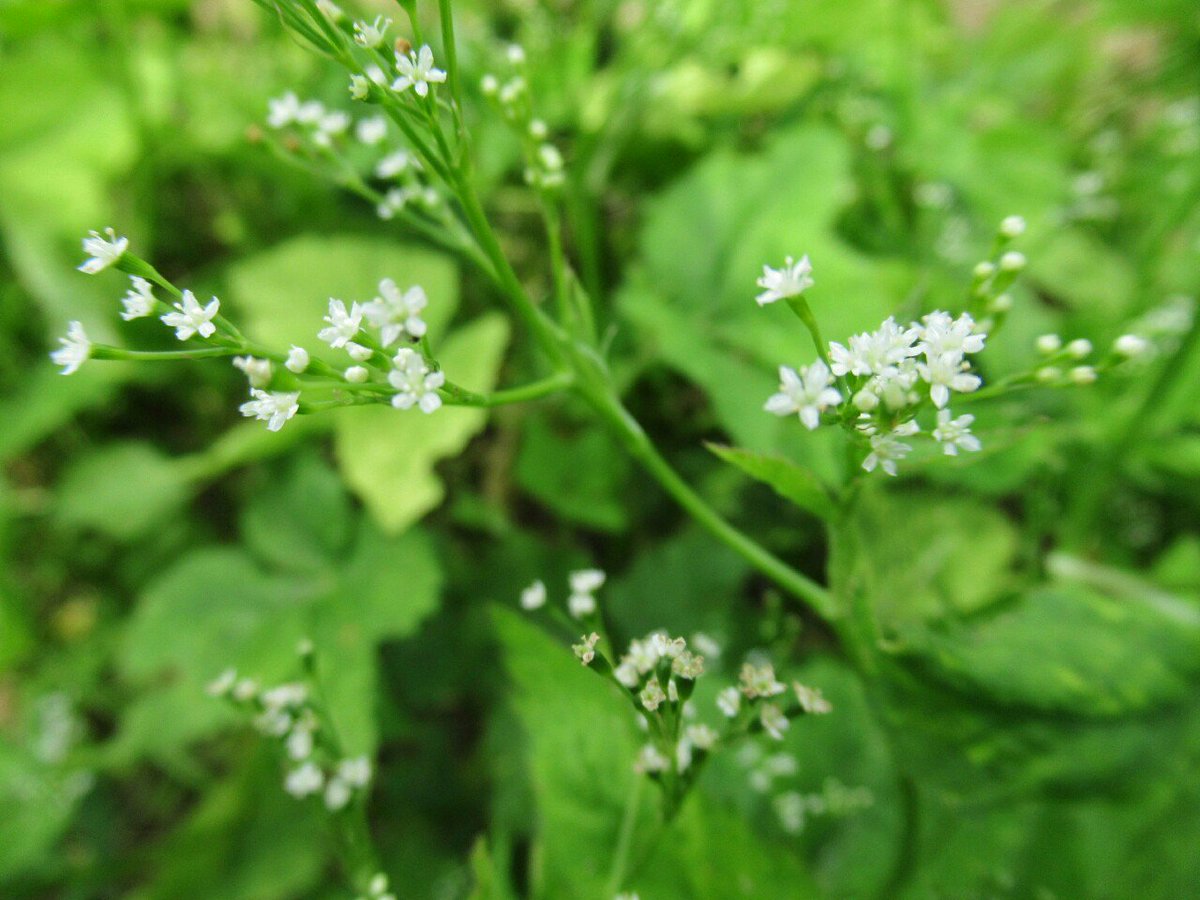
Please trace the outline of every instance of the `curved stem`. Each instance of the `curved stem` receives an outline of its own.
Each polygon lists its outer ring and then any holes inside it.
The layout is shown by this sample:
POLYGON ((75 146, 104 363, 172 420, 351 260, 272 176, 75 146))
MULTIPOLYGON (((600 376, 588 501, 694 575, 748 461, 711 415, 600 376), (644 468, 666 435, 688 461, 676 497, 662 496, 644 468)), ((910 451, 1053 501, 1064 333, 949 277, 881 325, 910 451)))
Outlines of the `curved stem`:
POLYGON ((561 392, 573 384, 576 376, 571 372, 563 371, 543 379, 518 387, 499 390, 486 395, 469 391, 451 383, 445 385, 444 390, 449 396, 446 404, 489 408, 541 399, 561 392))

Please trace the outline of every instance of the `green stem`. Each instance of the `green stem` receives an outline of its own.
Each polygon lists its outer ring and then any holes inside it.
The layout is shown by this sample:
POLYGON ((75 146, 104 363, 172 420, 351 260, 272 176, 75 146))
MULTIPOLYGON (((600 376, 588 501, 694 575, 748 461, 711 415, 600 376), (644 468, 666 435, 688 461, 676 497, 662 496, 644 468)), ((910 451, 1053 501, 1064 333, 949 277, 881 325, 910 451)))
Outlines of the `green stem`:
POLYGON ((574 372, 562 371, 546 378, 518 387, 496 391, 489 394, 475 393, 449 383, 445 385, 444 390, 449 396, 447 400, 448 405, 457 405, 489 408, 531 401, 559 393, 572 385, 575 379, 574 372))
POLYGON ((645 781, 644 776, 636 775, 626 804, 610 869, 610 873, 605 892, 605 896, 613 896, 619 892, 624 882, 641 802, 641 797, 645 781))
POLYGON ((191 350, 165 351, 138 351, 104 345, 92 345, 91 357, 95 359, 116 360, 159 361, 194 359, 233 356, 243 352, 240 348, 228 347, 214 348, 210 347, 191 350))

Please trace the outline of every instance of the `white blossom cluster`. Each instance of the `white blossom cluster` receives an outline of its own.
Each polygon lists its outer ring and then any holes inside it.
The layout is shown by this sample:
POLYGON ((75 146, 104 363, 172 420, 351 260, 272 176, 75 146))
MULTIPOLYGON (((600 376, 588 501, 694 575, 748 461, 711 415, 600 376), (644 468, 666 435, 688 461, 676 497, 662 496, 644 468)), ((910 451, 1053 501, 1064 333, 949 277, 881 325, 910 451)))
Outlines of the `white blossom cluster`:
POLYGON ((322 741, 323 729, 305 683, 293 682, 263 689, 254 679, 239 676, 235 669, 228 669, 207 686, 207 692, 212 696, 230 699, 241 707, 255 711, 253 724, 260 733, 281 740, 289 766, 283 782, 284 791, 299 799, 320 795, 329 811, 340 811, 370 784, 373 768, 368 757, 336 758, 328 741, 322 741))
POLYGON ((771 664, 746 662, 741 669, 738 687, 726 687, 717 696, 717 706, 722 715, 732 720, 756 720, 762 730, 775 740, 781 740, 790 726, 789 715, 804 714, 824 714, 831 711, 831 707, 818 690, 796 682, 792 686, 798 706, 791 711, 785 710, 775 698, 787 694, 787 686, 778 680, 771 664))
MULTIPOLYGON (((594 615, 597 609, 596 592, 605 584, 606 576, 604 571, 594 568, 570 572, 568 579, 570 592, 567 602, 568 611, 574 619, 584 619, 594 615)), ((547 590, 543 581, 537 580, 522 591, 520 598, 520 606, 527 611, 533 611, 545 606, 547 599, 547 590)))
POLYGON ((397 896, 393 893, 389 891, 389 882, 386 874, 381 872, 374 875, 368 883, 366 894, 357 896, 354 900, 397 900, 397 896))
MULTIPOLYGON (((820 359, 799 370, 781 365, 779 391, 766 401, 765 410, 779 416, 797 415, 804 427, 815 430, 824 419, 852 427, 869 447, 862 465, 867 472, 879 468, 894 477, 898 464, 912 448, 904 439, 922 431, 917 416, 931 405, 937 415, 931 434, 947 455, 980 450, 980 441, 970 431, 973 415, 953 416, 948 405, 953 394, 974 392, 982 382, 972 370, 968 357, 982 350, 987 336, 967 312, 955 317, 944 311, 935 311, 904 327, 889 316, 877 330, 852 336, 845 345, 832 341, 828 346, 828 364, 820 359)), ((781 274, 778 279, 766 279, 773 285, 759 299, 772 294, 767 303, 803 289, 803 280, 781 274)))
POLYGON ((534 116, 528 83, 525 76, 526 55, 524 49, 514 43, 506 47, 505 56, 509 71, 505 80, 492 73, 484 75, 480 83, 481 92, 500 113, 521 141, 525 163, 524 178, 527 184, 541 190, 550 191, 560 188, 565 182, 565 164, 561 151, 549 139, 550 129, 545 121, 534 116))

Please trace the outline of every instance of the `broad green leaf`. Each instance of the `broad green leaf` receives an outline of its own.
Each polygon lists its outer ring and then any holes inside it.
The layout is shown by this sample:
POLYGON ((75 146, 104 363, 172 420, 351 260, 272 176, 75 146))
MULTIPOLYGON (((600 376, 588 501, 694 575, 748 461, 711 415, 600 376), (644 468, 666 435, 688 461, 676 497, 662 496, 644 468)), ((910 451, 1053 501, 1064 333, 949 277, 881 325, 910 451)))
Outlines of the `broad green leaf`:
POLYGON ((707 448, 724 461, 736 467, 751 477, 771 487, 776 493, 805 510, 827 521, 834 517, 836 510, 834 503, 828 491, 812 471, 797 465, 784 458, 710 443, 707 448))
MULTIPOLYGON (((446 490, 433 469, 438 460, 460 453, 488 421, 485 409, 447 406, 428 416, 415 409, 402 411, 386 406, 370 406, 342 411, 337 423, 335 446, 339 465, 348 485, 358 494, 377 523, 387 532, 398 534, 441 503, 446 490)), ((449 380, 473 391, 488 392, 494 387, 509 335, 509 324, 499 313, 488 314, 455 331, 438 352, 438 359, 449 380)))
POLYGON ((403 288, 417 283, 424 287, 430 302, 424 314, 435 349, 439 349, 444 330, 458 304, 457 270, 452 262, 441 254, 379 238, 350 235, 302 235, 234 265, 227 272, 230 299, 236 304, 239 322, 250 337, 285 350, 293 343, 342 367, 350 363, 343 352, 330 349, 316 339, 331 298, 362 302, 377 296, 379 280, 390 277, 403 288))
POLYGON ((42 862, 52 853, 60 836, 69 826, 78 803, 94 784, 94 777, 85 770, 73 771, 64 767, 41 762, 24 749, 0 737, 0 867, 0 883, 42 862))
POLYGON ((183 507, 190 498, 190 489, 178 466, 154 447, 146 443, 122 443, 106 446, 82 457, 66 472, 58 486, 55 510, 60 520, 70 526, 92 530, 122 541, 133 540, 183 507))
POLYGON ((526 424, 516 467, 516 476, 521 485, 540 501, 565 519, 602 531, 619 531, 627 524, 628 515, 620 497, 630 469, 629 459, 604 431, 589 428, 569 437, 554 433, 543 420, 535 419, 526 424))
POLYGON ((614 687, 580 665, 566 646, 560 644, 514 612, 498 608, 492 613, 510 681, 509 703, 525 732, 526 759, 536 804, 536 821, 530 824, 536 848, 531 876, 535 898, 603 898, 624 809, 637 777, 632 768, 638 744, 633 725, 633 712, 614 687))

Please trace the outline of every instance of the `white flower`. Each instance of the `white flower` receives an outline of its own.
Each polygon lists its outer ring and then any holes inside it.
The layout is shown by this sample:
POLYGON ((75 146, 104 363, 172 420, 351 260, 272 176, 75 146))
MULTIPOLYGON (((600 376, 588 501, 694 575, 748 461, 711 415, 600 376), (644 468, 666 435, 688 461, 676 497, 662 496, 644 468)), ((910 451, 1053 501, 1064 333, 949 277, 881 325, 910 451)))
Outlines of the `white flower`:
POLYGON ((153 313, 155 301, 152 291, 152 286, 150 282, 140 276, 131 276, 132 286, 122 299, 123 311, 120 315, 123 320, 130 321, 137 318, 146 317, 153 313))
POLYGON ((82 243, 83 251, 91 257, 78 266, 78 270, 88 274, 95 274, 117 263, 125 252, 128 246, 128 239, 124 237, 118 237, 113 228, 109 227, 104 230, 108 236, 107 240, 94 230, 89 232, 90 236, 83 239, 82 243))
POLYGON ((233 365, 244 373, 247 377, 251 386, 257 388, 263 387, 270 382, 272 375, 272 366, 270 361, 266 359, 260 359, 249 356, 241 356, 233 358, 233 365))
POLYGON ((1066 345, 1065 350, 1068 355, 1074 359, 1082 359, 1092 352, 1093 346, 1089 340, 1080 338, 1071 341, 1066 345))
POLYGON ((269 431, 279 431, 298 411, 299 392, 268 392, 252 388, 251 393, 254 399, 243 403, 239 408, 241 415, 267 421, 269 431))
POLYGON ((930 395, 935 405, 940 409, 948 404, 951 390, 967 393, 975 391, 982 383, 979 377, 966 371, 967 365, 960 357, 952 355, 944 355, 931 358, 928 362, 919 364, 919 370, 922 378, 931 385, 930 395))
POLYGON ((442 406, 442 401, 437 391, 445 382, 444 372, 430 372, 419 354, 409 348, 400 348, 393 361, 395 367, 388 375, 388 381, 397 391, 392 400, 392 405, 399 409, 408 409, 416 404, 425 414, 431 414, 442 406))
POLYGON ((541 580, 537 580, 522 591, 520 595, 520 604, 523 610, 532 611, 540 608, 546 603, 547 593, 545 584, 541 580))
POLYGON ((875 434, 870 437, 870 443, 871 451, 864 460, 862 465, 863 469, 869 472, 873 471, 877 466, 890 476, 897 476, 896 462, 905 458, 911 449, 910 445, 898 440, 891 434, 875 434))
POLYGON ((344 11, 332 0, 316 0, 316 5, 322 13, 334 22, 340 21, 345 15, 344 11))
POLYGON ((318 339, 325 341, 333 348, 343 348, 347 342, 357 334, 361 325, 363 313, 359 303, 352 303, 349 312, 343 301, 330 298, 328 315, 322 318, 330 326, 323 329, 318 333, 318 339))
POLYGON ((506 51, 506 57, 509 63, 514 66, 519 66, 524 64, 526 60, 526 55, 524 49, 519 45, 514 43, 507 46, 506 51))
POLYGON ((85 332, 81 323, 77 321, 70 321, 68 327, 67 336, 58 339, 63 346, 49 354, 53 363, 63 367, 61 374, 69 375, 78 370, 83 363, 89 358, 92 345, 85 332))
POLYGON ((294 682, 279 685, 263 692, 260 699, 266 707, 274 709, 292 708, 301 706, 307 701, 308 695, 307 689, 303 684, 294 682))
POLYGON ((297 374, 304 372, 308 367, 310 362, 310 358, 308 352, 304 348, 294 345, 292 345, 284 365, 290 371, 297 374))
POLYGON ((182 302, 173 305, 175 311, 164 314, 160 319, 166 325, 175 329, 177 340, 186 340, 198 333, 203 339, 215 334, 216 328, 212 321, 218 313, 220 304, 216 297, 212 297, 209 303, 201 307, 191 290, 183 290, 182 302))
POLYGON ((740 707, 741 696, 736 687, 726 687, 719 692, 717 696, 716 701, 719 711, 728 718, 732 718, 736 716, 740 707))
POLYGON ((595 632, 588 635, 581 636, 579 644, 572 645, 572 649, 576 656, 584 666, 588 666, 595 656, 595 647, 599 639, 599 634, 595 632))
POLYGON ((320 791, 324 784, 324 775, 320 768, 310 761, 303 764, 289 773, 285 780, 285 789, 288 793, 297 798, 303 798, 320 791))
POLYGON ((656 710, 663 702, 667 700, 667 696, 662 689, 657 677, 652 677, 639 694, 639 698, 643 707, 647 710, 652 712, 656 710))
POLYGON ((1058 352, 1062 347, 1062 341, 1058 334, 1048 333, 1042 335, 1037 338, 1035 344, 1038 351, 1045 355, 1050 355, 1058 352))
POLYGON ((328 810, 335 812, 343 808, 350 802, 353 792, 351 787, 341 778, 334 776, 329 781, 325 789, 324 798, 325 805, 328 810))
POLYGON ((594 613, 597 606, 595 598, 589 594, 571 594, 568 599, 568 611, 573 618, 580 619, 594 613))
POLYGON ((811 276, 812 266, 808 256, 805 255, 796 263, 791 256, 787 257, 783 268, 777 269, 764 265, 763 274, 756 282, 757 286, 765 289, 755 298, 760 307, 793 296, 798 296, 815 283, 811 276))
POLYGON ((336 775, 354 788, 365 788, 369 783, 372 776, 372 765, 370 759, 364 755, 358 757, 343 759, 338 763, 336 775))
POLYGON ((351 117, 343 111, 338 110, 321 116, 316 125, 316 129, 313 135, 313 142, 320 147, 330 147, 333 142, 333 138, 346 132, 352 121, 351 117))
POLYGON ((364 366, 356 365, 347 368, 344 372, 343 376, 347 382, 357 384, 364 383, 368 380, 369 374, 368 370, 364 366))
POLYGON ((280 129, 296 121, 300 115, 301 105, 299 100, 295 93, 289 91, 281 97, 268 99, 268 113, 267 122, 270 127, 280 129))
POLYGON ((388 191, 381 202, 377 204, 376 211, 379 218, 386 221, 394 218, 395 214, 403 209, 409 200, 409 190, 405 188, 395 188, 388 191))
POLYGON ((1026 265, 1026 257, 1022 253, 1015 251, 1010 251, 1003 254, 999 261, 999 266, 1002 271, 1017 272, 1023 269, 1026 265))
POLYGON ((422 286, 412 286, 402 293, 392 279, 386 278, 379 282, 380 296, 363 305, 363 312, 368 321, 380 330, 382 346, 387 347, 406 333, 418 339, 426 333, 428 327, 419 314, 429 303, 422 286))
POLYGON ((757 666, 750 663, 745 663, 740 672, 739 678, 741 691, 749 699, 775 696, 786 691, 786 686, 776 679, 772 664, 767 663, 757 666))
POLYGON ((646 744, 640 751, 634 765, 635 771, 641 774, 650 774, 664 771, 670 766, 670 761, 658 748, 651 744, 646 744))
POLYGON ((312 728, 304 723, 298 723, 292 730, 286 741, 287 754, 294 760, 298 761, 307 759, 313 751, 314 743, 312 728))
POLYGON ((875 332, 858 334, 850 338, 848 348, 837 342, 830 342, 831 371, 838 377, 848 374, 890 377, 895 375, 901 363, 922 352, 913 342, 921 335, 918 327, 901 328, 892 317, 888 317, 875 332))
POLYGON ((205 689, 207 694, 214 697, 222 697, 228 695, 232 690, 237 680, 237 669, 229 668, 222 672, 219 676, 207 685, 205 689))
POLYGON ((446 72, 434 67, 434 58, 431 48, 426 44, 417 51, 411 51, 406 55, 396 54, 396 63, 400 76, 392 83, 392 91, 403 92, 412 87, 421 98, 428 96, 430 83, 444 83, 446 79, 446 72))
POLYGON ((373 23, 368 24, 364 21, 355 21, 354 26, 354 39, 356 43, 365 48, 376 48, 383 44, 386 32, 392 21, 391 19, 385 19, 381 16, 377 16, 373 23))
POLYGON ((974 420, 974 416, 969 414, 953 419, 950 409, 940 409, 938 413, 937 424, 932 433, 933 438, 944 445, 944 454, 953 456, 957 455, 959 448, 972 452, 980 451, 981 443, 970 431, 970 426, 974 420))
POLYGON ((1124 334, 1117 338, 1113 345, 1114 352, 1121 356, 1128 358, 1135 358, 1148 352, 1151 345, 1146 339, 1134 334, 1124 334))
POLYGON ((415 156, 405 149, 400 149, 386 156, 378 162, 375 168, 375 177, 382 179, 388 179, 393 178, 403 173, 410 168, 420 170, 420 162, 415 156))
POLYGON ((716 731, 707 725, 699 724, 701 725, 691 725, 686 728, 685 734, 688 741, 698 749, 707 751, 715 744, 719 737, 716 731))
POLYGON ((842 399, 841 394, 830 385, 831 372, 823 361, 818 360, 800 373, 786 366, 779 367, 780 391, 769 398, 764 407, 766 411, 782 416, 797 413, 802 423, 810 430, 817 428, 820 420, 820 413, 829 406, 836 406, 842 399))
POLYGON ((832 706, 824 697, 819 689, 809 687, 798 682, 793 682, 793 688, 796 693, 799 705, 805 713, 819 715, 826 714, 832 711, 832 706))
POLYGON ((635 689, 640 681, 640 674, 634 662, 629 656, 625 656, 614 670, 614 675, 621 684, 630 689, 635 689))
POLYGON ((587 569, 570 572, 569 581, 571 591, 575 593, 593 593, 605 583, 606 575, 601 569, 587 569))
POLYGON ((356 126, 355 133, 358 141, 368 146, 373 146, 383 140, 387 134, 387 120, 383 117, 375 117, 360 120, 356 126))
POLYGON ((936 311, 923 317, 924 327, 921 331, 918 348, 931 360, 941 356, 951 356, 961 359, 964 354, 981 352, 987 335, 975 332, 976 324, 972 317, 966 313, 955 319, 943 311, 936 311))
POLYGON ((783 711, 776 704, 768 703, 763 705, 760 714, 760 720, 764 730, 775 740, 783 740, 784 734, 791 725, 783 711))
POLYGON ((494 74, 488 73, 483 76, 480 82, 480 90, 486 96, 493 96, 499 91, 499 83, 498 79, 494 74))
POLYGON ((351 341, 346 344, 344 348, 349 356, 356 362, 365 362, 370 359, 373 354, 372 348, 351 341))
POLYGON ((370 82, 366 76, 355 74, 350 75, 349 90, 352 100, 365 100, 369 96, 370 90, 370 82))
POLYGON ((296 113, 295 119, 298 124, 313 126, 317 125, 326 114, 325 106, 317 100, 309 100, 300 105, 296 113))
POLYGON ((233 699, 244 702, 251 700, 258 694, 259 688, 258 682, 251 678, 242 678, 237 681, 232 690, 233 699))
POLYGON ((1068 374, 1071 381, 1077 385, 1088 385, 1094 383, 1098 377, 1094 367, 1085 365, 1072 368, 1068 374))
POLYGON ((1017 237, 1024 233, 1026 227, 1026 223, 1024 218, 1018 215, 1014 215, 1006 217, 1002 220, 999 227, 999 231, 1002 236, 1009 239, 1017 237))

